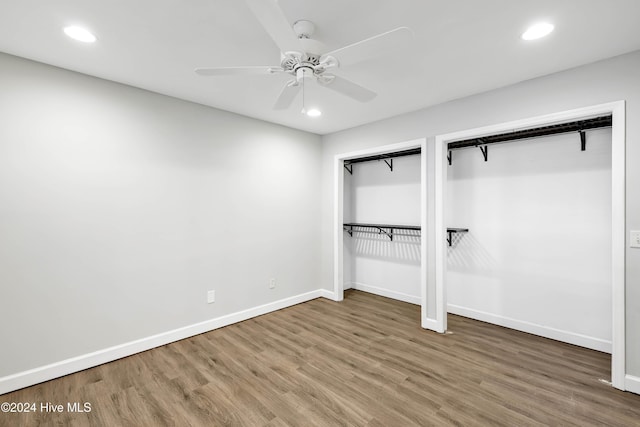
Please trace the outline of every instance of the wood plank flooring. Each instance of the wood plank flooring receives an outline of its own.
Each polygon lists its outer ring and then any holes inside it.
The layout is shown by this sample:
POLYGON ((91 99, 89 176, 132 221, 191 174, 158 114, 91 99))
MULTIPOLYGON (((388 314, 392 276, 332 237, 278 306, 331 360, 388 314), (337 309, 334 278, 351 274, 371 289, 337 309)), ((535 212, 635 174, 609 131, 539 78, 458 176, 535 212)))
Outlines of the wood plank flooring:
POLYGON ((522 426, 573 425, 640 426, 640 396, 615 390, 598 380, 610 378, 610 355, 604 354, 449 314, 450 334, 442 335, 420 329, 420 312, 417 306, 353 290, 340 303, 318 299, 35 386, 0 396, 0 402, 30 402, 64 404, 65 413, 0 413, 0 426, 316 426, 432 426, 446 425, 469 426, 522 426), (91 403, 91 413, 67 413, 67 402, 91 403))

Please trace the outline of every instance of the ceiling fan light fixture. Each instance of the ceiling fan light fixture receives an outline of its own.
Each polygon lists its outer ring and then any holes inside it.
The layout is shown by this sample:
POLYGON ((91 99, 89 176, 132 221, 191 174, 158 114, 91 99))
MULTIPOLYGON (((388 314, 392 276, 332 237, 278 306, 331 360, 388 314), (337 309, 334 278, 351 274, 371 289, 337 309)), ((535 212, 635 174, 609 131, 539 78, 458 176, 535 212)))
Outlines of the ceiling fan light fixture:
POLYGON ((523 40, 534 40, 539 39, 546 36, 551 33, 554 29, 554 25, 547 22, 540 22, 530 26, 521 36, 523 40))
POLYGON ((97 40, 96 36, 86 29, 81 27, 75 26, 66 26, 63 30, 66 35, 71 38, 78 41, 86 43, 92 43, 97 40))

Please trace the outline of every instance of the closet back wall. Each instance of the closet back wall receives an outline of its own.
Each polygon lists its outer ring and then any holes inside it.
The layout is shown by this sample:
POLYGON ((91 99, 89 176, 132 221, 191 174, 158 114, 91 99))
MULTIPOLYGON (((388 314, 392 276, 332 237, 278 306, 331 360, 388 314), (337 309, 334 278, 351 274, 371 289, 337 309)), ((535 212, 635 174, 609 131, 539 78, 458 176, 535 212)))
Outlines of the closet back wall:
MULTIPOLYGON (((393 171, 382 161, 361 162, 353 165, 353 174, 345 173, 345 189, 344 216, 345 222, 406 225, 420 225, 420 196, 421 182, 420 155, 394 158, 393 163, 393 171)), ((345 289, 354 288, 405 301, 420 304, 420 237, 418 231, 406 230, 398 230, 397 233, 412 234, 412 236, 395 236, 392 242, 385 234, 374 234, 356 233, 351 237, 345 233, 345 289)))
POLYGON ((487 163, 478 148, 454 150, 452 164, 448 169, 446 219, 448 227, 468 227, 471 232, 454 238, 454 244, 448 252, 447 301, 451 312, 604 351, 611 352, 611 292, 611 129, 587 131, 586 151, 581 151, 579 134, 575 133, 490 145, 487 163))
POLYGON ((0 323, 0 378, 28 370, 314 291, 318 289, 320 246, 320 136, 302 132, 3 54, 0 54, 0 323), (207 290, 215 290, 215 303, 207 304, 207 290), (269 289, 269 278, 277 278, 276 289, 269 289))

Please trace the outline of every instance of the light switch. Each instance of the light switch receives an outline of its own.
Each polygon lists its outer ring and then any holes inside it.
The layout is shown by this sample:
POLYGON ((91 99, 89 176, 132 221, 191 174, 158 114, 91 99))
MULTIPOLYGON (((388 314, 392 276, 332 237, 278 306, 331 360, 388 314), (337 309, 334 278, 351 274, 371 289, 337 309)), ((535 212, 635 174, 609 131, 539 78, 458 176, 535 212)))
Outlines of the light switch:
POLYGON ((633 231, 633 229, 630 233, 630 247, 635 248, 640 248, 640 231, 633 231))

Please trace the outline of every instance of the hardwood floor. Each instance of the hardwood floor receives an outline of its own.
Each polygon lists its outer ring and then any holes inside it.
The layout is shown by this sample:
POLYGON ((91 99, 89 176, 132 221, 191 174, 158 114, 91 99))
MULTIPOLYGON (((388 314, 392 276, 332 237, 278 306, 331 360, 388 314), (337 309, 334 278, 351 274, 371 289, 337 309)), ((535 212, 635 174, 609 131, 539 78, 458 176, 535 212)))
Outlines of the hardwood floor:
POLYGON ((599 380, 610 378, 610 355, 604 354, 449 314, 450 334, 442 335, 420 329, 420 307, 357 291, 347 291, 343 303, 318 299, 35 386, 0 396, 0 402, 36 402, 39 410, 33 414, 0 413, 0 426, 154 426, 158 425, 195 426, 326 426, 493 425, 516 426, 543 425, 573 425, 640 426, 640 396, 616 390, 599 380), (90 403, 91 412, 67 413, 67 402, 90 403), (41 403, 64 404, 64 413, 40 412, 41 403))

